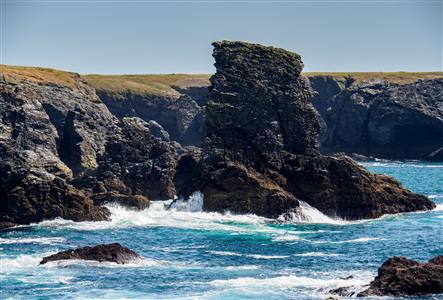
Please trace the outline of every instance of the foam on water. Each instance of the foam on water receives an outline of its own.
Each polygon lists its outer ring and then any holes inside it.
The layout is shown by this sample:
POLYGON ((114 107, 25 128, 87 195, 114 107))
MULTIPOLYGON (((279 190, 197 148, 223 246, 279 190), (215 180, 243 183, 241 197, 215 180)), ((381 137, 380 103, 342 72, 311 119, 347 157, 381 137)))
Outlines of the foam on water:
POLYGON ((66 241, 66 239, 61 237, 37 237, 35 238, 0 238, 0 244, 51 244, 55 244, 62 243, 66 241))
POLYGON ((386 239, 382 238, 366 237, 365 237, 361 237, 363 238, 358 238, 354 239, 339 241, 314 241, 311 243, 316 244, 324 244, 328 243, 332 244, 336 244, 355 243, 365 243, 373 241, 382 241, 386 239))
POLYGON ((248 257, 258 259, 282 259, 287 258, 290 256, 284 255, 270 255, 250 254, 246 254, 234 252, 226 251, 206 251, 209 253, 222 256, 235 256, 248 257))
POLYGON ((332 257, 343 256, 343 254, 330 253, 318 252, 308 252, 304 253, 294 254, 294 256, 309 257, 332 257))

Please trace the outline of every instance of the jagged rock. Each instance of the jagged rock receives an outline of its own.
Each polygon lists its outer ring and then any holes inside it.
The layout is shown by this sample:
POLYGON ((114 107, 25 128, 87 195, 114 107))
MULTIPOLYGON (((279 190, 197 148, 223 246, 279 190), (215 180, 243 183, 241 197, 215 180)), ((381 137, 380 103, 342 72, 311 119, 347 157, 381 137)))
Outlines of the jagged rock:
POLYGON ((118 243, 111 244, 103 244, 92 247, 86 247, 75 249, 68 250, 57 253, 43 258, 40 264, 45 264, 49 262, 63 260, 86 260, 102 262, 111 262, 119 264, 125 264, 135 260, 140 259, 140 256, 135 252, 127 248, 122 246, 118 243))
POLYGON ((79 109, 87 112, 86 120, 95 120, 93 124, 86 122, 80 126, 78 132, 83 139, 76 140, 80 149, 88 149, 88 151, 79 151, 78 162, 88 160, 92 157, 92 168, 97 154, 104 150, 104 137, 100 135, 108 130, 105 120, 110 121, 116 120, 98 99, 91 88, 81 81, 78 75, 72 75, 75 83, 75 88, 25 81, 13 82, 1 77, 0 110, 0 197, 0 222, 22 224, 60 217, 77 221, 86 220, 105 220, 109 215, 107 209, 94 206, 92 200, 67 182, 76 174, 69 166, 71 161, 61 159, 61 141, 65 134, 66 121, 70 113, 79 109))
POLYGON ((422 263, 402 257, 393 257, 384 262, 378 272, 377 277, 370 283, 370 287, 366 290, 358 294, 358 297, 377 296, 410 296, 415 295, 438 294, 443 293, 443 255, 435 257, 426 263, 422 263))
POLYGON ((149 207, 149 200, 145 197, 141 195, 124 195, 113 192, 107 193, 97 193, 92 196, 93 200, 95 204, 100 205, 108 203, 116 203, 126 207, 137 209, 141 210, 149 207))
POLYGON ((12 224, 27 224, 48 219, 53 219, 58 217, 76 221, 96 221, 107 220, 110 214, 106 208, 94 206, 92 200, 60 178, 48 173, 28 172, 16 174, 1 182, 0 194, 1 204, 0 223, 6 222, 12 224))
POLYGON ((58 85, 51 82, 36 82, 25 79, 15 80, 1 76, 0 111, 0 193, 0 221, 4 227, 14 224, 25 224, 59 217, 76 221, 94 220, 106 220, 109 216, 109 211, 94 204, 91 198, 95 198, 98 204, 104 199, 112 199, 140 208, 148 207, 148 199, 170 199, 176 194, 173 182, 176 160, 179 154, 184 151, 179 144, 163 142, 152 133, 168 135, 163 132, 155 132, 159 127, 153 122, 147 123, 137 118, 124 119, 120 121, 112 115, 96 95, 94 90, 80 79, 79 75, 71 73, 63 73, 71 82, 70 86, 58 85))
POLYGON ((440 156, 436 155, 443 146, 443 79, 421 80, 407 84, 396 84, 383 81, 374 81, 342 86, 329 77, 327 84, 320 85, 320 78, 310 78, 313 88, 319 92, 313 102, 322 117, 324 126, 322 136, 322 151, 330 153, 335 152, 357 153, 369 156, 392 159, 417 159, 443 161, 440 156))
POLYGON ((156 137, 163 141, 167 141, 168 142, 170 141, 170 137, 168 132, 165 130, 163 128, 160 124, 155 121, 151 120, 148 123, 148 127, 151 134, 156 137))
POLYGON ((82 189, 87 189, 91 195, 100 183, 102 191, 113 192, 128 195, 142 195, 149 199, 164 200, 173 198, 175 194, 175 190, 173 179, 175 172, 175 168, 178 157, 178 147, 162 141, 151 135, 148 123, 137 117, 131 118, 123 118, 118 125, 118 132, 111 136, 107 142, 105 152, 98 160, 99 166, 94 172, 89 173, 73 182, 76 186, 82 189))
MULTIPOLYGON (((201 112, 201 108, 191 97, 186 94, 181 94, 177 92, 172 95, 167 94, 162 96, 148 93, 142 94, 128 92, 115 94, 104 90, 98 90, 97 94, 100 98, 114 115, 121 119, 125 117, 138 117, 146 121, 152 120, 160 124, 169 134, 171 139, 187 145, 193 143, 196 139, 188 140, 187 135, 192 136, 188 129, 193 122, 195 117, 201 112)), ((196 138, 200 141, 201 137, 196 138)), ((196 128, 197 132, 200 129, 196 128)))
POLYGON ((385 214, 390 214, 433 209, 435 205, 427 197, 413 193, 402 187, 398 181, 388 176, 371 173, 348 157, 317 156, 313 157, 288 154, 280 172, 287 180, 282 186, 299 198, 313 206, 329 216, 350 219, 377 218, 385 214))
POLYGON ((318 116, 309 101, 312 92, 304 78, 300 75, 303 65, 298 55, 281 49, 239 42, 222 41, 213 44, 217 71, 211 79, 212 84, 206 111, 205 134, 202 157, 191 173, 199 179, 187 183, 204 194, 204 209, 211 211, 229 210, 241 213, 254 213, 272 218, 290 212, 299 205, 299 198, 330 216, 349 219, 374 218, 383 214, 430 209, 436 207, 428 198, 407 191, 396 181, 386 176, 371 174, 348 158, 321 156, 316 141, 319 130, 318 116))

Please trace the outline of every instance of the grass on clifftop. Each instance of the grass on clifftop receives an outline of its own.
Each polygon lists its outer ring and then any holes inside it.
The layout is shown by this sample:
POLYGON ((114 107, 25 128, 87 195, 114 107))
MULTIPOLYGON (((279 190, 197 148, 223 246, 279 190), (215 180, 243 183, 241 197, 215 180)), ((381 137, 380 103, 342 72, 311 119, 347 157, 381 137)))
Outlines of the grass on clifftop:
POLYGON ((345 81, 347 77, 351 77, 355 79, 357 83, 366 82, 373 80, 382 80, 387 81, 393 83, 401 84, 405 84, 412 83, 420 79, 432 79, 439 78, 443 77, 443 72, 307 72, 302 74, 308 77, 321 76, 329 76, 339 81, 345 81))
POLYGON ((49 68, 33 67, 14 66, 4 65, 0 65, 0 73, 4 76, 6 81, 11 82, 20 82, 24 80, 29 80, 38 83, 50 83, 64 85, 72 88, 75 87, 76 82, 76 78, 78 78, 78 74, 49 68))
MULTIPOLYGON (((80 76, 97 90, 117 94, 122 94, 126 92, 130 92, 138 94, 152 94, 161 96, 168 95, 178 95, 173 87, 177 87, 182 88, 194 86, 205 86, 209 85, 209 78, 212 74, 162 74, 140 75, 100 75, 92 74, 80 76)), ((5 76, 6 81, 15 82, 25 80, 41 83, 50 83, 59 84, 70 87, 75 87, 79 74, 48 68, 0 65, 0 73, 5 76)), ((412 83, 419 79, 431 79, 443 77, 443 72, 306 72, 302 74, 308 77, 321 76, 329 76, 339 81, 344 82, 349 75, 355 79, 357 83, 374 80, 385 80, 394 83, 403 84, 412 83)))
POLYGON ((142 94, 148 93, 158 95, 173 95, 178 93, 173 88, 174 86, 182 88, 193 86, 205 86, 209 85, 209 79, 210 75, 206 74, 174 74, 130 75, 83 75, 82 77, 91 85, 95 88, 95 89, 117 94, 129 91, 133 93, 142 94))

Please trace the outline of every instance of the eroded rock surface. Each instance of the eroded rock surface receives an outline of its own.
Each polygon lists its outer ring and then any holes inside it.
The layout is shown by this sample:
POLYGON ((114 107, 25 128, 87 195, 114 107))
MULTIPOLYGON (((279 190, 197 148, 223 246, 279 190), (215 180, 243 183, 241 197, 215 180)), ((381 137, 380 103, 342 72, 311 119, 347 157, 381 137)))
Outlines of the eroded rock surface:
POLYGON ((313 94, 308 83, 300 74, 303 66, 300 56, 282 49, 246 43, 222 41, 213 44, 217 71, 211 79, 212 84, 206 111, 205 131, 202 158, 197 164, 193 172, 200 180, 194 181, 194 190, 201 190, 205 196, 204 209, 211 211, 229 210, 241 213, 254 213, 272 218, 289 212, 298 206, 298 200, 302 200, 331 216, 349 219, 374 218, 383 214, 430 209, 435 206, 428 198, 407 191, 395 180, 386 176, 371 174, 347 157, 320 156, 317 143, 317 136, 320 129, 316 113, 309 100, 313 94))
POLYGON ((386 81, 374 81, 359 83, 340 83, 331 78, 320 76, 310 78, 311 84, 318 93, 313 102, 320 114, 323 127, 321 137, 322 151, 332 153, 339 152, 354 153, 381 158, 396 159, 414 159, 442 161, 441 149, 443 149, 443 79, 419 80, 413 83, 403 84, 390 83, 386 81))
POLYGON ((393 257, 387 260, 379 269, 377 277, 370 283, 370 287, 366 290, 358 294, 359 297, 376 296, 410 296, 415 295, 438 294, 443 293, 443 255, 435 257, 426 263, 422 263, 403 257, 393 257))
POLYGON ((103 262, 111 262, 119 264, 125 264, 138 259, 141 257, 137 253, 127 248, 122 246, 118 243, 114 243, 112 244, 103 244, 92 247, 85 247, 63 251, 43 258, 40 264, 45 264, 49 262, 57 261, 62 260, 85 260, 103 262))

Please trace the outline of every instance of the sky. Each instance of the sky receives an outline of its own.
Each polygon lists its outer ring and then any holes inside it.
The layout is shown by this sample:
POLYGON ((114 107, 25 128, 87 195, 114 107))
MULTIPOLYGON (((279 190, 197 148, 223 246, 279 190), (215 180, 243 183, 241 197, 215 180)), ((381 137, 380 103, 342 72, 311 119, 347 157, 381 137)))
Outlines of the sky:
POLYGON ((281 47, 301 55, 305 65, 305 71, 443 71, 442 47, 442 30, 443 0, 254 0, 131 0, 127 1, 99 0, 90 1, 82 0, 1 0, 1 64, 50 67, 85 74, 214 73, 211 42, 219 40, 239 40, 281 47))

